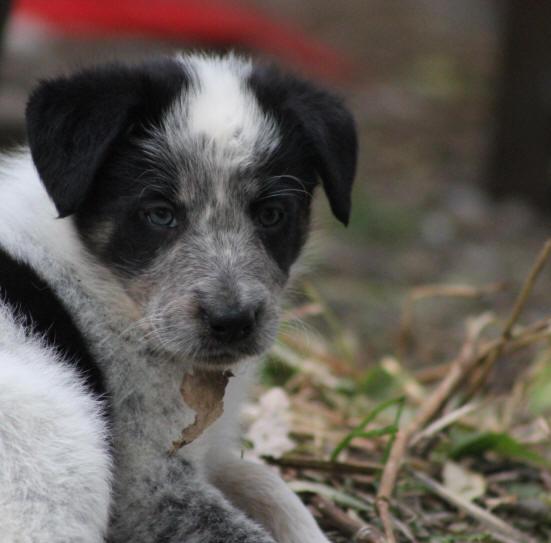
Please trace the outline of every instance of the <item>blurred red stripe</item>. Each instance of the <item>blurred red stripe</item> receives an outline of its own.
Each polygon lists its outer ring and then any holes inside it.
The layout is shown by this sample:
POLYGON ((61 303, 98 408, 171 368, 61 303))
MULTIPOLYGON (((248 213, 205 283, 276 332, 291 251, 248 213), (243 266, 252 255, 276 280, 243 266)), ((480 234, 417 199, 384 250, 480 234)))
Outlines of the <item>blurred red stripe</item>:
POLYGON ((270 20, 268 16, 236 2, 189 0, 16 0, 14 13, 34 16, 51 24, 61 33, 72 36, 100 37, 108 35, 138 35, 169 39, 179 39, 219 45, 240 45, 274 54, 302 65, 310 71, 320 75, 340 78, 349 76, 350 66, 347 59, 314 39, 307 37, 283 23, 270 20))

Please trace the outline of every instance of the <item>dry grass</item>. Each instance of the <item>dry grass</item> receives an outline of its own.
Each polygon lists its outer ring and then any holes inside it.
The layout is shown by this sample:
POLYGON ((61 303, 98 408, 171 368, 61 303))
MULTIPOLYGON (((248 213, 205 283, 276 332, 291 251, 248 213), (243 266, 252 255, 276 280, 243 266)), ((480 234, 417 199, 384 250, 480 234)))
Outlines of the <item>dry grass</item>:
POLYGON ((535 261, 510 312, 503 320, 489 312, 466 319, 464 341, 456 359, 416 372, 408 370, 405 363, 411 338, 418 343, 424 340, 414 335, 413 308, 417 301, 429 297, 479 297, 500 288, 497 284, 480 288, 468 286, 432 286, 415 289, 406 302, 401 327, 397 332, 396 354, 363 371, 354 366, 354 351, 336 320, 309 284, 305 288, 309 301, 287 316, 288 322, 320 316, 327 321, 327 335, 312 337, 287 326, 268 366, 265 378, 282 386, 290 400, 292 417, 288 430, 295 449, 267 462, 279 465, 284 476, 303 497, 334 542, 386 542, 546 542, 551 540, 551 466, 549 416, 551 409, 551 317, 520 325, 521 315, 539 273, 549 257, 551 244, 548 240, 535 261), (523 361, 508 390, 497 393, 492 386, 493 379, 501 370, 501 363, 513 353, 523 361))

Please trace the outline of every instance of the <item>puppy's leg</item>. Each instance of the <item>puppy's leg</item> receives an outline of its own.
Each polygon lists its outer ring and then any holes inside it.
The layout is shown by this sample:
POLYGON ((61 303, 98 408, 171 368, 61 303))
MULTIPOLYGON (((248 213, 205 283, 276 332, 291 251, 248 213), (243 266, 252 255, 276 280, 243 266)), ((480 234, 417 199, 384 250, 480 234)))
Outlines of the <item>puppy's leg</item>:
POLYGON ((99 404, 81 385, 73 369, 56 360, 57 356, 25 338, 22 343, 2 345, 3 334, 0 342, 0 541, 8 543, 45 543, 60 542, 101 543, 107 528, 110 493, 110 462, 104 422, 99 404))
POLYGON ((149 543, 153 542, 174 543, 275 543, 274 539, 258 524, 248 518, 225 499, 221 492, 202 478, 191 464, 176 455, 168 455, 138 459, 128 455, 122 461, 128 470, 119 482, 128 491, 116 504, 116 509, 108 537, 109 543, 149 543), (147 464, 148 472, 144 478, 136 475, 143 462, 147 464))
POLYGON ((320 530, 312 516, 296 495, 290 489, 279 476, 266 466, 233 457, 218 457, 215 462, 209 463, 209 476, 212 483, 223 492, 230 502, 261 524, 271 533, 278 543, 328 543, 327 539, 320 530))

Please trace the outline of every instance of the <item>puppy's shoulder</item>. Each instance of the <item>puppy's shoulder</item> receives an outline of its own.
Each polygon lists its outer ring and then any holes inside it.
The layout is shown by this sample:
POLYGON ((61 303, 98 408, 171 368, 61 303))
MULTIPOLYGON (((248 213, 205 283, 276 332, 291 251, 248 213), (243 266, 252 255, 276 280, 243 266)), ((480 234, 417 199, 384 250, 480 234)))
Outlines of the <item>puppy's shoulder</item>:
POLYGON ((30 341, 36 346, 40 346, 46 351, 51 351, 54 356, 71 364, 81 376, 89 390, 98 396, 105 392, 102 376, 97 366, 84 338, 75 321, 52 287, 31 264, 23 261, 0 245, 0 310, 3 316, 0 338, 0 348, 4 345, 4 357, 0 349, 0 358, 4 358, 5 354, 30 341))

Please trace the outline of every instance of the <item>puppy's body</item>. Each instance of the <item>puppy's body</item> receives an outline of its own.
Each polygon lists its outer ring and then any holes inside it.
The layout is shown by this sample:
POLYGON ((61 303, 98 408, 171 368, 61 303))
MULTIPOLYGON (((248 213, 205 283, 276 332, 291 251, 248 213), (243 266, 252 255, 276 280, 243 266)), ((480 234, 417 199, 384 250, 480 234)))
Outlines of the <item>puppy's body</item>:
POLYGON ((319 174, 336 215, 346 223, 355 156, 354 126, 338 100, 312 86, 232 57, 215 60, 196 56, 129 67, 114 65, 43 83, 31 97, 27 113, 30 149, 5 159, 0 184, 0 281, 0 541, 122 541, 313 543, 327 541, 297 497, 269 470, 238 458, 236 414, 257 355, 269 347, 277 332, 280 294, 306 236, 311 196, 319 174), (170 455, 171 444, 195 418, 179 391, 183 374, 193 368, 231 368, 234 374, 226 390, 224 414, 195 441, 170 455))

